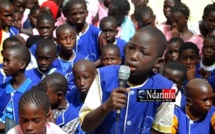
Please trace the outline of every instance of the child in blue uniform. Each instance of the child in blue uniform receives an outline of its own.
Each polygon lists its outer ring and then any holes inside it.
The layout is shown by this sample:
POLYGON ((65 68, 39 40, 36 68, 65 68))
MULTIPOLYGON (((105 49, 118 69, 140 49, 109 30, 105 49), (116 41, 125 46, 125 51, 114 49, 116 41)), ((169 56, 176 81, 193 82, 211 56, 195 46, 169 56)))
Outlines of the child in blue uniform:
POLYGON ((211 35, 209 36, 207 36, 204 40, 203 44, 202 51, 203 56, 200 62, 200 68, 199 72, 201 76, 205 79, 209 79, 207 78, 210 77, 212 73, 211 73, 215 68, 215 36, 211 35))
POLYGON ((102 46, 101 52, 101 56, 100 58, 102 66, 113 65, 120 65, 122 63, 122 59, 120 55, 120 51, 118 46, 112 44, 109 44, 105 45, 103 48, 102 46))
POLYGON ((177 85, 178 91, 176 94, 176 97, 177 95, 178 99, 176 99, 176 105, 181 107, 185 106, 186 100, 186 98, 184 94, 184 87, 183 83, 186 79, 186 68, 181 64, 177 62, 171 62, 169 63, 168 63, 164 66, 163 75, 165 77, 173 82, 177 85))
POLYGON ((46 93, 49 97, 50 102, 53 116, 56 123, 56 124, 64 130, 64 126, 69 122, 74 119, 78 117, 78 110, 71 104, 67 101, 65 96, 67 92, 68 87, 68 83, 65 77, 62 75, 58 73, 53 73, 51 74, 46 76, 42 81, 43 82, 45 82, 47 86, 46 93))
POLYGON ((79 114, 81 122, 81 127, 84 131, 89 132, 93 131, 95 133, 111 134, 115 133, 117 124, 116 121, 116 110, 121 108, 121 112, 118 124, 118 129, 117 133, 123 133, 127 134, 136 133, 148 134, 152 131, 157 131, 165 133, 171 133, 171 124, 173 113, 175 103, 165 102, 137 102, 137 90, 140 89, 176 89, 176 85, 164 77, 158 74, 152 72, 154 65, 159 63, 166 48, 167 42, 165 37, 162 32, 155 28, 151 26, 147 26, 137 31, 131 40, 126 46, 125 51, 125 63, 130 69, 131 73, 128 79, 127 86, 131 88, 125 88, 119 87, 118 80, 118 74, 120 66, 116 65, 108 66, 98 69, 98 74, 93 82, 83 105, 79 114))
POLYGON ((74 49, 76 42, 76 36, 75 32, 71 26, 67 24, 62 24, 64 25, 60 25, 56 30, 57 40, 58 45, 60 45, 60 50, 57 58, 53 64, 53 66, 62 71, 66 73, 67 74, 72 74, 72 69, 75 63, 80 60, 86 58, 81 54, 79 53, 74 51, 74 49))
POLYGON ((67 3, 70 7, 70 16, 67 17, 68 20, 72 20, 74 24, 74 29, 78 37, 78 42, 76 46, 75 50, 83 55, 89 59, 89 60, 94 62, 98 60, 99 58, 99 46, 100 30, 94 26, 89 24, 86 22, 86 18, 88 13, 87 10, 87 6, 85 0, 72 0, 67 3))
MULTIPOLYGON (((40 14, 37 20, 37 29, 39 33, 39 34, 43 39, 47 39, 55 41, 54 40, 53 33, 55 26, 55 21, 52 15, 48 13, 43 13, 41 14, 40 14)), ((35 55, 36 51, 37 43, 36 43, 30 47, 30 50, 33 56, 35 57, 36 53, 35 55)))
POLYGON ((26 71, 26 75, 35 83, 38 84, 42 79, 46 77, 46 75, 50 74, 54 72, 56 72, 60 73, 65 76, 66 76, 66 73, 65 73, 60 70, 59 70, 52 65, 54 60, 56 59, 57 50, 57 46, 55 45, 54 41, 47 39, 43 39, 38 42, 36 50, 36 59, 38 67, 38 68, 33 69, 29 70, 26 71))
MULTIPOLYGON (((80 60, 74 65, 73 69, 74 79, 75 77, 74 81, 76 88, 72 89, 67 95, 67 99, 77 110, 79 112, 85 100, 87 94, 94 79, 96 75, 96 68, 92 61, 85 60, 80 60)), ((66 132, 69 133, 74 133, 74 131, 77 133, 83 133, 83 132, 80 128, 79 118, 77 115, 76 119, 75 119, 71 121, 64 127, 65 129, 67 128, 66 132), (74 127, 72 128, 71 126, 76 126, 76 128, 74 127)))
POLYGON ((30 53, 28 49, 24 46, 20 45, 14 45, 7 47, 3 52, 3 69, 6 76, 10 76, 13 77, 0 86, 0 130, 4 130, 5 117, 6 118, 7 117, 17 122, 18 124, 18 102, 23 93, 30 89, 33 85, 32 81, 28 78, 26 77, 24 73, 26 68, 30 61, 30 53))
POLYGON ((172 134, 210 134, 215 132, 214 130, 215 122, 215 108, 212 104, 213 100, 213 91, 211 86, 205 80, 199 79, 194 79, 190 81, 189 81, 185 88, 185 92, 187 99, 187 105, 184 107, 175 109, 174 114, 175 114, 173 120, 172 134))
MULTIPOLYGON (((14 10, 12 3, 8 0, 1 0, 0 5, 0 23, 1 21, 0 26, 0 51, 2 50, 2 45, 4 40, 9 37, 16 35, 18 35, 19 31, 14 27, 12 25, 12 18, 14 10)), ((0 52, 0 62, 0 63, 4 62, 2 60, 2 56, 0 52)))
POLYGON ((108 44, 109 43, 114 44, 118 46, 120 50, 120 55, 123 60, 124 58, 124 48, 126 44, 126 41, 123 40, 119 38, 115 37, 117 35, 118 31, 117 29, 118 25, 117 25, 118 23, 116 19, 114 17, 111 16, 103 18, 100 22, 100 28, 108 44))

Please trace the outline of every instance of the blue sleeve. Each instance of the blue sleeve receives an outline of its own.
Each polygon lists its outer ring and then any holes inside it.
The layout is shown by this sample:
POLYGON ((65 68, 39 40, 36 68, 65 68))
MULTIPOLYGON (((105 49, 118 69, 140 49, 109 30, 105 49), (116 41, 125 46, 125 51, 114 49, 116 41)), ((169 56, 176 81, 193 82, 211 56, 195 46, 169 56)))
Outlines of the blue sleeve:
POLYGON ((28 19, 24 22, 23 27, 23 28, 27 29, 32 28, 34 27, 32 26, 29 19, 28 19))
POLYGON ((213 76, 209 78, 208 81, 211 86, 212 86, 214 94, 215 92, 215 76, 213 76))

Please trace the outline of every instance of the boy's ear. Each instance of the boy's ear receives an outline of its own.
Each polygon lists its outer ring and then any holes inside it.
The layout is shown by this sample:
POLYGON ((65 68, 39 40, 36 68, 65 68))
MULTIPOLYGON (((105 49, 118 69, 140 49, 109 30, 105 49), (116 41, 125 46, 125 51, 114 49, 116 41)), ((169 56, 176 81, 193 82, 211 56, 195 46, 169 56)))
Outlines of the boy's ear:
POLYGON ((122 63, 122 59, 123 58, 119 57, 119 65, 123 64, 122 63))
POLYGON ((186 99, 188 105, 191 106, 192 104, 192 99, 188 97, 186 99))
POLYGON ((160 64, 163 64, 165 61, 163 57, 159 57, 156 62, 154 67, 157 68, 158 68, 162 65, 160 64))
POLYGON ((63 92, 61 91, 60 91, 58 93, 57 91, 57 96, 60 100, 63 96, 63 92))
POLYGON ((20 68, 21 70, 25 69, 27 65, 25 61, 21 61, 20 64, 20 68))
POLYGON ((1 50, 1 55, 3 55, 3 50, 1 50))

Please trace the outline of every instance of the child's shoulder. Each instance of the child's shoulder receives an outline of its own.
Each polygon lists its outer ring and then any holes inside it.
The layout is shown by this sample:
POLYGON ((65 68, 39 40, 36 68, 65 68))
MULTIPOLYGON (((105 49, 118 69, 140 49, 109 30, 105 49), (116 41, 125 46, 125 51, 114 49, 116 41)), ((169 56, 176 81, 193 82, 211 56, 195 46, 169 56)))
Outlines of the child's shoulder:
POLYGON ((46 133, 49 134, 66 134, 60 127, 55 124, 51 122, 47 122, 49 123, 46 123, 46 133))
POLYGON ((127 42, 124 40, 116 37, 116 44, 119 45, 117 44, 121 44, 125 45, 127 42))
POLYGON ((167 84, 171 85, 175 84, 174 83, 165 77, 157 73, 152 72, 152 73, 149 78, 151 80, 153 80, 154 84, 161 86, 165 85, 169 85, 167 84))

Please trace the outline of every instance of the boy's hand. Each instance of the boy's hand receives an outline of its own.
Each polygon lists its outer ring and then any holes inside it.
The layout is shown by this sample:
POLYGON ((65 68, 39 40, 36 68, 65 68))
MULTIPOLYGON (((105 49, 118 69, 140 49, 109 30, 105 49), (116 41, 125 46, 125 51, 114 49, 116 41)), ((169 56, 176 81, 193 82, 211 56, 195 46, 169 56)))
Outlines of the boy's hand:
POLYGON ((210 77, 210 72, 205 70, 202 68, 199 70, 199 74, 203 77, 201 78, 208 79, 209 75, 210 77))
POLYGON ((188 81, 189 81, 195 78, 196 70, 196 69, 195 65, 190 65, 187 69, 187 77, 188 81))
POLYGON ((120 109, 124 107, 125 107, 127 98, 126 93, 130 90, 127 88, 128 89, 120 87, 115 89, 114 89, 108 99, 104 104, 104 109, 108 111, 109 112, 114 111, 118 109, 120 109))
POLYGON ((172 37, 180 37, 180 34, 177 28, 173 28, 172 31, 172 37))

